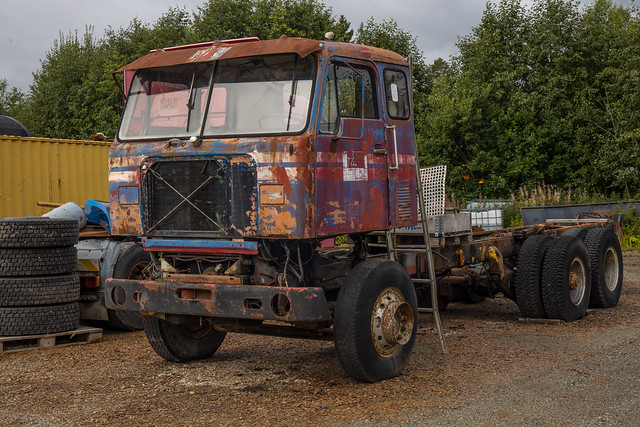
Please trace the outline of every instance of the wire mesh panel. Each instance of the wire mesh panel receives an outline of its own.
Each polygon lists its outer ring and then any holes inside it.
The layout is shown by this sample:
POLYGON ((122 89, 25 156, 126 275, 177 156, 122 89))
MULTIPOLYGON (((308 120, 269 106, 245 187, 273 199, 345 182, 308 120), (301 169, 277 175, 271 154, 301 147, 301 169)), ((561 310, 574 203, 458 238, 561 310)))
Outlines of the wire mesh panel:
POLYGON ((481 201, 468 202, 466 211, 471 213, 471 224, 486 231, 500 229, 504 227, 504 207, 513 205, 510 201, 498 199, 489 199, 481 201))
POLYGON ((420 175, 425 206, 426 216, 436 215, 443 215, 445 208, 445 190, 446 164, 420 169, 420 175))

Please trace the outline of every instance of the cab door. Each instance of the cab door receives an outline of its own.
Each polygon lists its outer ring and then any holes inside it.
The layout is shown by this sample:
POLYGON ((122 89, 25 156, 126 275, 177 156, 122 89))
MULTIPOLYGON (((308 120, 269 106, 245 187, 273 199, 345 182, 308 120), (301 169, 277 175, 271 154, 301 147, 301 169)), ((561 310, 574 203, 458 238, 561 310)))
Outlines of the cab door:
POLYGON ((417 224, 417 189, 415 155, 415 135, 413 117, 411 112, 409 75, 408 69, 401 67, 380 66, 380 72, 383 78, 384 94, 384 111, 385 133, 387 144, 388 178, 389 188, 390 223, 392 228, 409 226, 417 224))
POLYGON ((317 122, 316 149, 316 228, 318 237, 386 229, 389 225, 389 209, 387 173, 387 140, 385 136, 385 124, 380 106, 378 70, 370 62, 341 58, 332 58, 326 68, 322 91, 322 101, 317 122))

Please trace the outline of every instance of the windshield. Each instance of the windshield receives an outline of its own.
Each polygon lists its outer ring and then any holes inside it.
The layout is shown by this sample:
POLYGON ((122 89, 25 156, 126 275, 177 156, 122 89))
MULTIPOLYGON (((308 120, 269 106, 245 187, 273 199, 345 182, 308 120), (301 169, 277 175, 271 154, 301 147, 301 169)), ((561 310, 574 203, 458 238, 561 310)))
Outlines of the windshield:
POLYGON ((173 67, 139 70, 133 80, 118 136, 120 140, 131 140, 199 136, 202 130, 203 136, 248 135, 292 133, 301 132, 306 127, 312 91, 315 62, 311 55, 303 59, 294 54, 286 54, 222 60, 214 63, 182 65, 173 67))

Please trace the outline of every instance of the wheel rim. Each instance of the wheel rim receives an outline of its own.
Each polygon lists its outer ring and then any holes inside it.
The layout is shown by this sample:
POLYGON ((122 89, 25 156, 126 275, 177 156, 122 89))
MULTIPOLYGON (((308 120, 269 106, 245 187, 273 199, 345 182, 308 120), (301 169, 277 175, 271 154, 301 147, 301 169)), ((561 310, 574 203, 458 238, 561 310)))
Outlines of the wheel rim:
POLYGON ((619 261, 618 256, 616 250, 612 247, 608 247, 604 257, 604 277, 605 283, 608 289, 613 292, 616 288, 618 284, 619 274, 619 261))
POLYGON ((584 298, 586 287, 586 269, 583 260, 579 257, 575 257, 572 262, 569 273, 569 294, 572 304, 576 306, 580 305, 584 298))
POLYGON ((392 357, 400 351, 403 345, 407 344, 411 340, 415 319, 413 311, 398 288, 392 287, 388 287, 381 292, 377 298, 372 311, 371 320, 371 338, 375 349, 378 354, 384 357, 392 357))
POLYGON ((135 280, 142 280, 146 279, 150 276, 149 271, 151 266, 151 262, 147 261, 142 261, 134 265, 129 274, 128 279, 135 280))

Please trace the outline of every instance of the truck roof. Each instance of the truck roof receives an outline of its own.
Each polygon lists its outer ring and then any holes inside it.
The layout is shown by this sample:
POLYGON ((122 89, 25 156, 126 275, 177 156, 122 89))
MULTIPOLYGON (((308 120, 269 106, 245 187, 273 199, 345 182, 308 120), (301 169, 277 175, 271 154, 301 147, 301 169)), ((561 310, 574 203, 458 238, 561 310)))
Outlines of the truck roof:
POLYGON ((146 55, 128 64, 115 72, 119 72, 149 68, 162 67, 191 63, 208 62, 218 60, 263 55, 287 53, 296 53, 303 58, 316 51, 325 50, 333 55, 359 58, 402 65, 406 65, 408 60, 394 52, 378 48, 357 44, 315 40, 283 36, 278 39, 260 41, 256 38, 209 42, 163 49, 152 50, 146 55))

